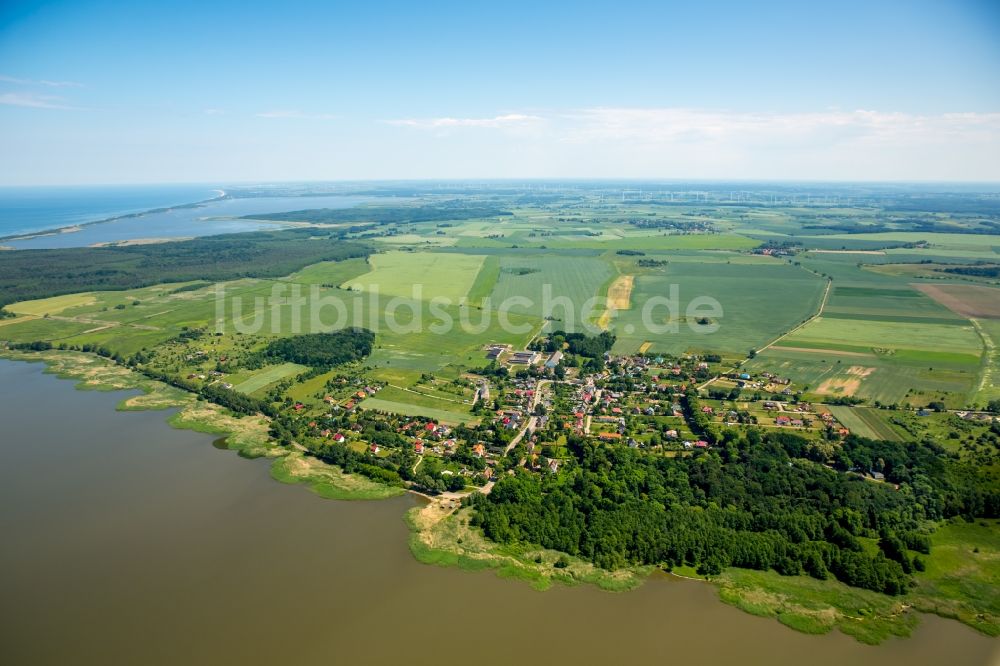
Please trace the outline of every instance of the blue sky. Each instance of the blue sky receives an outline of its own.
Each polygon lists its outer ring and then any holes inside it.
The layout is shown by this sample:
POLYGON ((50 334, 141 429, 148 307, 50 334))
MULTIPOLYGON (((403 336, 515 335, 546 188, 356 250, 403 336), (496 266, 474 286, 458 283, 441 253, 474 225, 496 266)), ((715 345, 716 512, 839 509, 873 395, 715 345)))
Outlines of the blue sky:
POLYGON ((260 3, 24 2, 6 0, 0 4, 0 184, 251 181, 399 178, 657 178, 871 180, 1000 180, 1000 2, 690 3, 489 3, 260 3))

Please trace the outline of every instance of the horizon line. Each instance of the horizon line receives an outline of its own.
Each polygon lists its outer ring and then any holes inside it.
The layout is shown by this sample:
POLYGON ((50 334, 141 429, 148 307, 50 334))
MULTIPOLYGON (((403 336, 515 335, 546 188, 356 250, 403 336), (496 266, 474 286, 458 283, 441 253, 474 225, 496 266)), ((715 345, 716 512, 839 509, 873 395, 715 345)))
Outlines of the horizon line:
POLYGON ((474 184, 479 183, 517 183, 522 182, 543 183, 715 183, 805 184, 870 185, 985 185, 1000 186, 1000 180, 938 179, 869 179, 747 178, 743 177, 723 178, 704 178, 658 177, 644 176, 640 177, 487 177, 371 178, 299 179, 211 180, 188 181, 184 180, 137 181, 129 182, 73 182, 51 183, 0 183, 0 189, 62 187, 120 187, 166 185, 212 186, 283 185, 295 184, 310 185, 317 184, 412 183, 433 183, 437 184, 456 183, 474 184))

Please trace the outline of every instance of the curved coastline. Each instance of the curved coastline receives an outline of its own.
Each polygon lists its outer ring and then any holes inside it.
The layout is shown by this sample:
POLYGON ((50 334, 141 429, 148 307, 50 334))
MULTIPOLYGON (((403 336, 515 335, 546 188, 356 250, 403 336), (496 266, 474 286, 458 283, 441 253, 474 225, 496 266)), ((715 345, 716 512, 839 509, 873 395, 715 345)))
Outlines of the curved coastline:
POLYGON ((44 237, 77 232, 87 227, 118 221, 137 218, 152 214, 193 208, 234 197, 221 188, 209 188, 219 193, 217 196, 197 201, 170 206, 165 206, 143 210, 138 212, 121 214, 90 221, 51 228, 25 233, 0 236, 0 241, 21 241, 44 237))

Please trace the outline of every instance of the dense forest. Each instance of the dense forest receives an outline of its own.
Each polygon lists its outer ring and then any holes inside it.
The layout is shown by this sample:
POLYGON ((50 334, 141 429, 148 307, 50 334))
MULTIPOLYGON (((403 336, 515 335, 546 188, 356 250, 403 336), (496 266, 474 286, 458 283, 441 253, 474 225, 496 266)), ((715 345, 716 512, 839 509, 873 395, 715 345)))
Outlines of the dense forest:
POLYGON ((376 335, 368 329, 354 327, 327 333, 306 334, 277 339, 268 344, 263 353, 265 356, 282 361, 291 362, 316 368, 331 368, 337 365, 363 359, 371 353, 376 335))
POLYGON ((804 573, 820 579, 834 577, 848 584, 891 594, 905 593, 914 570, 925 566, 918 553, 929 552, 927 521, 953 516, 990 517, 1000 516, 1000 484, 981 470, 964 464, 932 444, 880 442, 849 436, 838 466, 854 470, 881 469, 886 481, 878 482, 831 468, 809 458, 808 441, 791 433, 761 434, 752 428, 744 434, 726 430, 716 448, 687 457, 667 458, 623 447, 608 447, 571 435, 567 446, 572 458, 558 475, 518 472, 499 481, 489 495, 475 494, 470 501, 475 508, 473 520, 489 538, 501 543, 526 542, 576 555, 609 569, 638 564, 697 566, 701 574, 716 574, 728 566, 775 571, 788 575, 804 573))
POLYGON ((578 332, 569 333, 559 330, 549 335, 539 346, 545 351, 552 352, 564 349, 570 353, 590 358, 601 358, 610 351, 616 340, 616 336, 609 332, 605 331, 595 336, 591 336, 578 332))
POLYGON ((461 202, 444 202, 439 204, 415 206, 396 206, 360 207, 337 209, 312 209, 266 214, 260 214, 243 216, 247 219, 254 219, 334 224, 365 223, 383 224, 429 222, 473 219, 513 215, 509 211, 489 206, 470 206, 461 202))
POLYGON ((345 240, 338 234, 330 234, 325 238, 318 238, 316 229, 296 229, 282 231, 229 234, 158 244, 114 247, 23 250, 0 252, 0 307, 14 302, 92 290, 125 290, 161 283, 197 280, 226 280, 247 277, 281 277, 312 263, 367 256, 370 249, 364 244, 345 240))

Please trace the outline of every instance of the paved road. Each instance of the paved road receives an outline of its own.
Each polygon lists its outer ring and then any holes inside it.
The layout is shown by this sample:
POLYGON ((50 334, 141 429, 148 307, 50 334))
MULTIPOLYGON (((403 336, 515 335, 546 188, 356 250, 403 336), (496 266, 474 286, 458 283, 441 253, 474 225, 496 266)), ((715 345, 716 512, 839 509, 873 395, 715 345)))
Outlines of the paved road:
MULTIPOLYGON (((504 455, 507 455, 523 438, 529 431, 533 432, 537 428, 538 417, 531 415, 525 425, 515 436, 504 450, 504 455)), ((551 384, 553 380, 542 380, 537 383, 531 404, 528 411, 532 413, 540 401, 543 389, 546 385, 551 384)))

